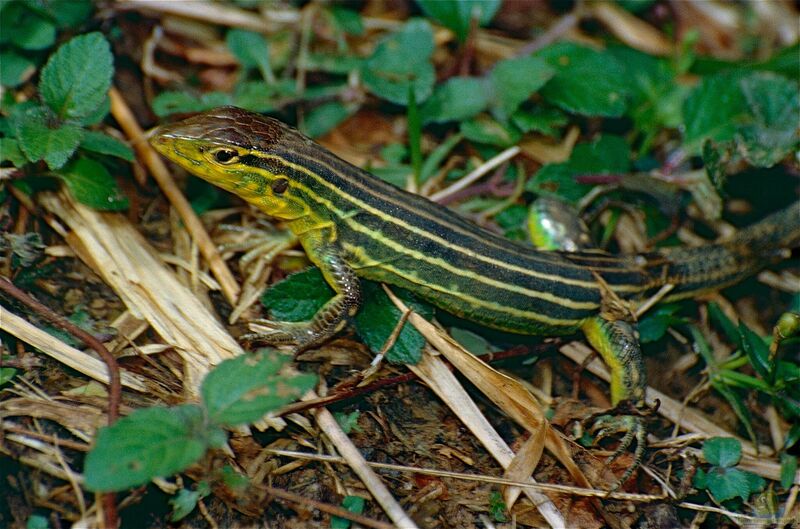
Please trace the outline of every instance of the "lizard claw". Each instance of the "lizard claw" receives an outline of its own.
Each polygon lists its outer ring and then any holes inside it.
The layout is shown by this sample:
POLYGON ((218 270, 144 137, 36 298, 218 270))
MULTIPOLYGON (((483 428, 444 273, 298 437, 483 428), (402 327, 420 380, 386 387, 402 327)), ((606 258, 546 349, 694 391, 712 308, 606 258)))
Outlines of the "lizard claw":
POLYGON ((646 448, 646 431, 644 417, 636 415, 602 415, 595 420, 589 430, 595 437, 595 443, 607 437, 622 433, 622 437, 618 446, 605 462, 608 466, 616 460, 636 442, 636 446, 634 450, 634 462, 608 491, 613 492, 619 489, 633 474, 641 466, 646 448))

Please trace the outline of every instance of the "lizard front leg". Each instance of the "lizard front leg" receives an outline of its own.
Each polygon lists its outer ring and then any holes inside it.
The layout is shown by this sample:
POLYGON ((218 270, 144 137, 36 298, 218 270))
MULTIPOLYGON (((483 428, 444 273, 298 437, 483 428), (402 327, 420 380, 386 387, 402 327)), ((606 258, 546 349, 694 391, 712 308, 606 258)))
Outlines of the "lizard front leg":
POLYGON ((355 315, 361 305, 361 289, 360 282, 354 271, 346 261, 342 249, 334 242, 321 242, 316 237, 312 244, 306 239, 304 244, 311 259, 320 269, 325 279, 335 292, 334 296, 324 304, 310 320, 302 322, 283 322, 268 320, 253 320, 248 326, 253 333, 245 337, 275 345, 295 345, 298 352, 326 341, 344 328, 351 317, 355 315))

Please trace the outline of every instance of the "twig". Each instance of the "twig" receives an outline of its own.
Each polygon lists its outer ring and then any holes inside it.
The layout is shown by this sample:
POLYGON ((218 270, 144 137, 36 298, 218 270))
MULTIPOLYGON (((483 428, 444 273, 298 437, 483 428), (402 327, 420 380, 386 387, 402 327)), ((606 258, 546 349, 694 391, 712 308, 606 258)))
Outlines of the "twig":
POLYGON ((521 150, 519 146, 512 146, 490 159, 450 186, 435 193, 429 197, 431 201, 438 202, 452 194, 467 187, 490 171, 517 155, 521 150))
POLYGON ((145 139, 143 132, 131 110, 118 91, 113 86, 109 92, 111 103, 111 112, 125 133, 130 139, 132 145, 141 159, 145 164, 171 204, 178 212, 185 225, 220 285, 222 293, 231 305, 235 305, 239 295, 239 286, 226 264, 217 251, 215 246, 208 233, 186 198, 175 183, 161 158, 149 145, 145 139))
MULTIPOLYGON (((0 289, 8 295, 27 306, 36 313, 58 327, 69 333, 94 350, 107 365, 109 378, 108 389, 108 425, 113 424, 119 416, 119 408, 121 397, 121 390, 120 369, 115 357, 110 353, 100 341, 18 288, 8 279, 0 276, 0 289)), ((107 528, 113 528, 117 527, 118 518, 114 493, 106 493, 101 495, 103 506, 104 521, 107 528)))
POLYGON ((377 529, 395 529, 396 526, 361 515, 347 510, 341 507, 321 502, 278 488, 267 486, 260 486, 259 488, 271 495, 300 505, 307 505, 322 512, 350 520, 356 523, 369 527, 377 529))
MULTIPOLYGON (((341 428, 331 413, 324 407, 315 412, 316 421, 320 428, 343 457, 347 460, 348 464, 353 471, 361 480, 392 521, 398 526, 404 529, 417 529, 417 525, 405 512, 386 486, 367 464, 363 456, 341 428)), ((313 400, 319 397, 314 391, 310 391, 304 396, 304 400, 313 400)))
MULTIPOLYGON (((329 396, 293 403, 273 412, 273 416, 282 416, 292 413, 299 413, 311 409, 350 399, 365 394, 371 393, 381 389, 420 379, 414 372, 408 372, 401 375, 383 378, 362 386, 354 387, 351 378, 331 388, 329 396)), ((489 363, 493 363, 512 358, 539 353, 558 346, 561 342, 558 340, 534 346, 517 345, 507 350, 485 354, 482 358, 489 363)))

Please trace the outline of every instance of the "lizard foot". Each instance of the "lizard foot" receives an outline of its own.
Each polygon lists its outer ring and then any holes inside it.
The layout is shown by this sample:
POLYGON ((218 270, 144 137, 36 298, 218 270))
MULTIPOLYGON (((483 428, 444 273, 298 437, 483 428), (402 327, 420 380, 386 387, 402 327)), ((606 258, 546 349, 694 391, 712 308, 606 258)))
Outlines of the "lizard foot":
POLYGON ((635 472, 641 466, 646 448, 647 436, 644 417, 640 415, 610 415, 606 414, 595 418, 588 432, 594 435, 594 442, 597 443, 603 439, 618 434, 622 435, 619 445, 605 463, 610 465, 632 446, 635 440, 636 445, 634 452, 634 462, 608 491, 613 492, 619 489, 635 472))
POLYGON ((280 345, 295 345, 298 352, 316 343, 317 336, 310 322, 286 322, 261 319, 249 321, 248 326, 251 332, 240 337, 247 341, 255 341, 277 346, 280 345))

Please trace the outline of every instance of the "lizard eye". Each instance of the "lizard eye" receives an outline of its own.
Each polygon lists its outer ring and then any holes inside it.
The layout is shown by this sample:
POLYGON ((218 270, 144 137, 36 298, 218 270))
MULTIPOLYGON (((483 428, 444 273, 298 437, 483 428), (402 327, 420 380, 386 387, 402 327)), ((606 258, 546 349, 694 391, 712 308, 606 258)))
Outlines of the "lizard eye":
POLYGON ((233 163, 237 161, 239 157, 237 151, 230 149, 219 149, 213 153, 214 159, 218 162, 224 164, 229 164, 233 163))

